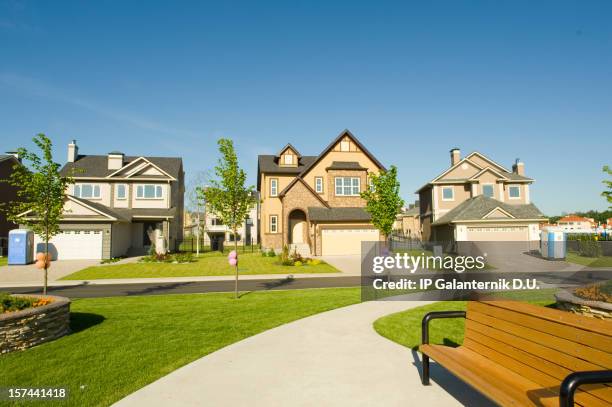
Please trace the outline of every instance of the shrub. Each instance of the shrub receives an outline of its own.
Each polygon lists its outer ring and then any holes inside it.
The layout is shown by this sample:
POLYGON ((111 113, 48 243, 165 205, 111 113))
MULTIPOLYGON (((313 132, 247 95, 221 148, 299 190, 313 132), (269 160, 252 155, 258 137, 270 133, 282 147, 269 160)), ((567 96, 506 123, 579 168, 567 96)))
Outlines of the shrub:
POLYGON ((292 260, 288 259, 280 262, 284 266, 293 266, 294 264, 294 262, 292 260))
POLYGON ((600 245, 597 241, 591 240, 579 240, 578 243, 578 251, 581 256, 590 257, 602 257, 602 250, 600 245))
POLYGON ((587 300, 605 302, 612 303, 612 280, 605 283, 593 284, 583 287, 577 288, 574 292, 577 296, 587 300))
POLYGON ((14 312, 33 307, 37 307, 49 304, 53 300, 46 298, 40 298, 40 299, 28 297, 15 296, 11 296, 7 293, 0 293, 0 313, 10 312, 14 312))
POLYGON ((300 261, 295 261, 293 264, 293 265, 298 267, 303 265, 304 264, 300 261))
POLYGON ((189 263, 194 261, 193 254, 190 252, 187 252, 183 253, 178 253, 174 254, 173 258, 175 262, 182 263, 189 263))
POLYGON ((268 253, 267 251, 267 256, 270 257, 276 257, 276 254, 274 250, 273 249, 269 249, 268 253))
POLYGON ((318 265, 322 263, 322 261, 318 259, 310 259, 309 261, 308 259, 308 264, 311 265, 318 265))
POLYGON ((289 259, 289 250, 287 245, 284 245, 282 249, 281 255, 281 262, 283 262, 289 259))
POLYGON ((266 257, 268 256, 268 252, 266 250, 262 249, 260 253, 262 257, 266 257))

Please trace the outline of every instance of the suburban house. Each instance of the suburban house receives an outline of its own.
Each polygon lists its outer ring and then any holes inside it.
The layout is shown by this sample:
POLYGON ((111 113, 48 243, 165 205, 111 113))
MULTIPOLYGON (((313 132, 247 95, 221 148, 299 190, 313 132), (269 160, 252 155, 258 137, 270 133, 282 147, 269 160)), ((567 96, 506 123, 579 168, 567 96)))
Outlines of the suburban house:
POLYGON ((407 238, 418 240, 421 238, 420 209, 421 208, 418 199, 414 204, 410 204, 408 207, 402 208, 401 212, 396 216, 396 220, 393 227, 395 233, 407 238))
MULTIPOLYGON (((0 209, 0 255, 5 256, 7 255, 8 245, 8 232, 12 229, 19 227, 7 219, 6 211, 0 209)), ((0 155, 0 180, 8 180, 13 172, 13 167, 16 165, 20 165, 20 161, 16 153, 8 153, 0 155)), ((5 205, 17 200, 17 188, 11 185, 7 182, 0 182, 0 202, 5 205)))
POLYGON ((455 148, 450 151, 450 167, 422 187, 417 192, 420 198, 420 214, 422 226, 422 239, 428 241, 452 242, 461 241, 523 241, 530 242, 539 240, 539 224, 548 220, 531 201, 529 187, 535 181, 525 175, 524 163, 517 160, 510 171, 479 152, 474 152, 461 159, 460 149, 455 148))
POLYGON ((279 251, 285 245, 303 255, 348 255, 361 253, 361 241, 378 241, 381 233, 370 223, 371 217, 364 209, 366 203, 359 195, 368 185, 368 173, 377 173, 385 168, 352 133, 345 129, 319 155, 313 156, 302 155, 293 145, 287 143, 276 155, 259 155, 258 160, 257 186, 261 201, 259 234, 262 247, 279 251))
MULTIPOLYGON (((182 239, 183 221, 184 172, 181 158, 165 157, 127 156, 120 152, 114 151, 105 155, 79 155, 76 140, 68 144, 68 160, 60 172, 66 176, 73 172, 74 184, 69 186, 65 199, 64 214, 60 225, 62 232, 52 239, 52 253, 56 259, 106 259, 119 256, 144 254, 151 248, 151 235, 160 233, 168 248, 174 250, 178 241, 182 239)), ((35 244, 41 240, 36 237, 35 244)))
POLYGON ((593 218, 588 218, 572 214, 563 217, 558 220, 557 224, 558 228, 565 231, 569 233, 593 233, 597 227, 597 224, 593 218))
MULTIPOLYGON (((209 210, 200 212, 200 238, 203 245, 210 246, 214 250, 221 248, 227 242, 234 243, 234 237, 232 232, 227 225, 224 225, 221 219, 209 210)), ((258 214, 259 202, 250 211, 245 221, 238 230, 238 241, 239 245, 256 245, 258 242, 258 214)), ((198 220, 196 212, 186 212, 184 224, 185 235, 193 238, 197 237, 198 220)))

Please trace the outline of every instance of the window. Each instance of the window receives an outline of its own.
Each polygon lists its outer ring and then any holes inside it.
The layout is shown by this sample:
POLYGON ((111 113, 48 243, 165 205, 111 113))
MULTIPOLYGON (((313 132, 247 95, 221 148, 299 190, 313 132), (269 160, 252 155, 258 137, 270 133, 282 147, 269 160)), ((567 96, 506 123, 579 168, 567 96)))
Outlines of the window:
POLYGON ((493 185, 489 184, 487 184, 482 186, 482 194, 486 197, 493 198, 494 196, 494 189, 493 185))
POLYGON ((323 193, 323 178, 321 177, 315 177, 315 191, 318 193, 323 193))
POLYGON ((74 188, 74 196, 81 198, 100 199, 100 186, 96 184, 76 184, 74 188))
POLYGON ((509 186, 509 198, 512 199, 519 199, 520 197, 520 187, 518 186, 509 186))
POLYGON ((269 232, 272 233, 277 233, 278 227, 278 219, 277 215, 271 215, 270 217, 269 232))
POLYGON ((162 199, 162 185, 145 184, 147 185, 137 185, 137 193, 136 195, 137 199, 162 199))
POLYGON ((126 199, 126 185, 124 184, 118 184, 117 186, 117 190, 116 195, 117 199, 122 200, 126 199))
POLYGON ((350 150, 350 146, 349 141, 341 141, 340 146, 340 151, 344 152, 348 152, 350 150))
POLYGON ((335 194, 338 196, 358 196, 360 193, 360 177, 335 177, 335 194))
POLYGON ((375 187, 373 181, 371 177, 368 177, 368 188, 371 192, 375 192, 375 187))
POLYGON ((273 178, 273 179, 270 180, 270 196, 272 197, 276 197, 278 194, 278 179, 273 178))
POLYGON ((450 201, 454 200, 454 190, 452 186, 448 187, 442 187, 442 200, 446 201, 450 201))
POLYGON ((288 154, 284 156, 284 163, 287 165, 292 165, 293 163, 293 155, 289 154, 288 154))

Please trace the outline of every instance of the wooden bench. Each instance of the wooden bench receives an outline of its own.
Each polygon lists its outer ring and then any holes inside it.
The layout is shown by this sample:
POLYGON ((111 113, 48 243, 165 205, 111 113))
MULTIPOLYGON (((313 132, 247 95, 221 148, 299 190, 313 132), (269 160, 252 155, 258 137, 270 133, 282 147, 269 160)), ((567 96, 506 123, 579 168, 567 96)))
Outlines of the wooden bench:
POLYGON ((422 320, 422 384, 428 385, 430 376, 429 363, 431 358, 462 380, 492 400, 503 406, 571 406, 575 404, 583 406, 612 406, 612 322, 576 315, 571 313, 514 301, 469 301, 466 311, 445 311, 428 313, 422 320), (465 332, 463 345, 455 348, 447 346, 429 344, 429 321, 439 318, 465 318, 465 332))

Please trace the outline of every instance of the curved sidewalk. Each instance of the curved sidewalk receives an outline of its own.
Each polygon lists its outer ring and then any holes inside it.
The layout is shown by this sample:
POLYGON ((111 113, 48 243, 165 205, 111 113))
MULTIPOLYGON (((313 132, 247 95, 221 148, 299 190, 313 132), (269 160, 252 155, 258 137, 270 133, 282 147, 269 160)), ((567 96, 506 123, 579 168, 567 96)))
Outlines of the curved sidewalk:
POLYGON ((284 325, 238 342, 204 357, 181 368, 130 395, 115 405, 122 406, 308 406, 316 405, 329 406, 454 406, 458 405, 487 406, 493 405, 473 390, 433 363, 431 368, 433 385, 424 387, 420 384, 420 358, 417 354, 380 336, 374 331, 372 323, 381 316, 426 304, 426 302, 383 301, 362 303, 319 314, 284 325))

